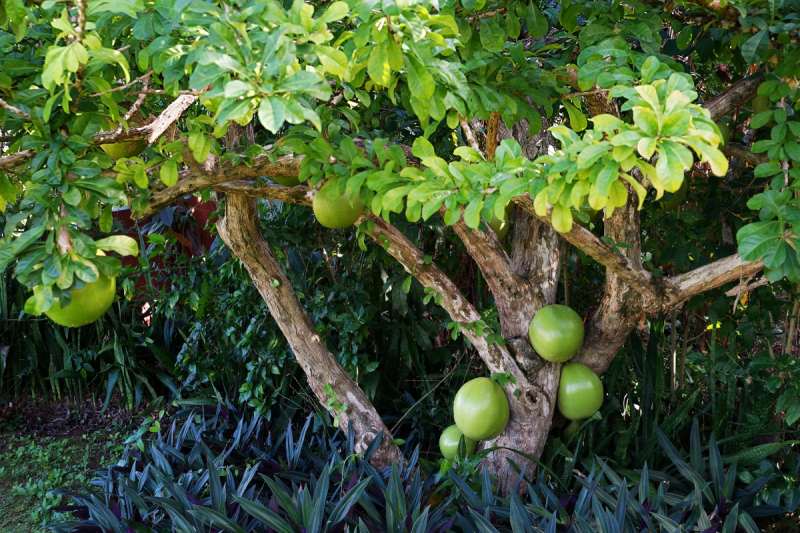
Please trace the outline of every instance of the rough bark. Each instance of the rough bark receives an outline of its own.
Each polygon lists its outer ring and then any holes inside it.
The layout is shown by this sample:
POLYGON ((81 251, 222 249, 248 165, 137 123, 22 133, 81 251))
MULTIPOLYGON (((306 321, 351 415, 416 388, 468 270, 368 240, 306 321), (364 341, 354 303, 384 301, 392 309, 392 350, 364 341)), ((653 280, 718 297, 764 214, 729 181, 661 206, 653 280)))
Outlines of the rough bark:
POLYGON ((294 291, 290 282, 281 269, 267 242, 261 237, 256 199, 240 194, 230 194, 227 199, 226 216, 217 226, 220 236, 246 267, 255 285, 266 302, 273 317, 287 339, 298 362, 305 371, 309 385, 323 406, 330 397, 323 388, 330 384, 340 403, 347 405, 339 415, 340 427, 346 430, 349 422, 356 433, 355 446, 357 451, 363 452, 380 432, 384 431, 384 438, 370 461, 376 468, 382 469, 402 459, 402 453, 392 441, 391 434, 366 396, 351 377, 342 369, 316 332, 313 324, 294 291))
MULTIPOLYGON (((555 405, 560 366, 545 362, 535 354, 526 338, 507 340, 507 347, 487 343, 484 337, 479 337, 467 328, 468 324, 480 318, 479 314, 463 295, 451 279, 434 264, 425 264, 423 253, 418 249, 397 229, 378 218, 370 217, 375 225, 370 235, 379 243, 388 242, 388 252, 403 265, 423 286, 432 288, 442 295, 441 305, 449 314, 453 320, 459 322, 463 333, 476 349, 491 374, 509 372, 517 378, 516 386, 508 386, 505 391, 510 405, 510 419, 503 434, 493 441, 485 443, 486 448, 494 445, 516 449, 537 457, 541 454, 550 427, 555 405), (527 365, 528 369, 521 369, 517 362, 527 365), (517 397, 513 393, 515 388, 521 391, 517 397), (515 346, 518 359, 514 359, 515 346)), ((498 450, 486 457, 486 465, 498 479, 500 487, 507 489, 515 483, 517 475, 509 466, 506 459, 510 459, 531 474, 533 470, 533 464, 517 454, 506 450, 498 450)), ((365 222, 363 217, 358 224, 365 222)))

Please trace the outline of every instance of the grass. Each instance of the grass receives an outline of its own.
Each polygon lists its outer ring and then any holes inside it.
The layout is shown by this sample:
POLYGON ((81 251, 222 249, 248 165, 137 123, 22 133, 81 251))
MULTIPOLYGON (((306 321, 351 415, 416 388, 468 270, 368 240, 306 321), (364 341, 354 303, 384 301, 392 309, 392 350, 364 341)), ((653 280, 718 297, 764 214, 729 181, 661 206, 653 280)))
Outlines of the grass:
POLYGON ((44 531, 43 525, 70 518, 66 514, 50 511, 51 506, 72 503, 71 498, 50 493, 55 489, 72 490, 83 493, 93 477, 94 470, 116 462, 122 456, 124 432, 96 433, 59 438, 30 436, 0 435, 0 533, 38 533, 44 531))

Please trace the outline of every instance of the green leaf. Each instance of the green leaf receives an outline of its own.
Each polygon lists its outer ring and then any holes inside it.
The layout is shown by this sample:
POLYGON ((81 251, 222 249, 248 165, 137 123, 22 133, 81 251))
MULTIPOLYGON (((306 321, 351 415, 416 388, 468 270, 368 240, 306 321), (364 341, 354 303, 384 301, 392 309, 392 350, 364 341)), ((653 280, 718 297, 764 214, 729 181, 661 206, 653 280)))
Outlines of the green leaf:
POLYGON ((29 297, 25 303, 24 309, 26 313, 34 316, 38 316, 49 309, 53 303, 53 297, 51 285, 38 285, 33 289, 34 293, 33 296, 29 297))
POLYGON ((373 45, 372 50, 369 56, 367 70, 371 78, 377 85, 387 87, 391 81, 391 70, 388 58, 387 44, 386 41, 373 45))
POLYGON ((567 111, 570 121, 570 126, 574 131, 578 132, 582 131, 587 128, 588 122, 584 115, 578 108, 571 104, 567 102, 562 102, 562 103, 567 111))
POLYGON ((554 229, 560 233, 567 233, 572 229, 573 217, 570 209, 566 208, 559 204, 556 204, 553 208, 551 219, 554 229))
POLYGON ((436 86, 433 77, 428 71, 426 67, 410 54, 405 54, 405 59, 407 67, 406 71, 408 84, 412 95, 424 101, 430 100, 434 94, 436 86))
POLYGON ((124 256, 136 256, 139 252, 137 241, 130 237, 122 235, 116 235, 95 241, 95 244, 99 250, 116 252, 124 256))
POLYGON ((506 39, 506 34, 502 27, 493 19, 485 19, 481 21, 480 34, 480 39, 483 46, 487 51, 497 53, 503 51, 506 39))
POLYGON ((210 151, 210 141, 204 131, 196 130, 189 133, 188 145, 195 160, 201 163, 205 161, 210 151))
POLYGON ((169 160, 161 167, 160 172, 160 176, 162 183, 168 187, 170 187, 176 184, 178 180, 178 176, 177 163, 173 160, 169 160))
MULTIPOLYGON (((316 54, 320 62, 329 73, 335 76, 345 76, 348 71, 348 61, 347 57, 342 51, 326 46, 317 46, 315 49, 316 54)), ((345 2, 336 2, 342 4, 345 2)))
POLYGON ((583 3, 575 3, 559 13, 559 20, 566 31, 572 32, 578 27, 578 15, 580 15, 584 8, 583 3))
POLYGON ((531 2, 528 6, 527 21, 527 29, 533 39, 539 39, 545 37, 549 30, 549 22, 540 9, 535 3, 531 2))
POLYGON ((764 29, 749 38, 741 47, 741 53, 745 63, 749 65, 760 62, 764 57, 769 49, 769 30, 764 29))
POLYGON ((275 133, 280 129, 284 121, 284 113, 285 107, 281 98, 273 97, 267 97, 261 100, 259 107, 258 115, 260 123, 270 132, 275 133))

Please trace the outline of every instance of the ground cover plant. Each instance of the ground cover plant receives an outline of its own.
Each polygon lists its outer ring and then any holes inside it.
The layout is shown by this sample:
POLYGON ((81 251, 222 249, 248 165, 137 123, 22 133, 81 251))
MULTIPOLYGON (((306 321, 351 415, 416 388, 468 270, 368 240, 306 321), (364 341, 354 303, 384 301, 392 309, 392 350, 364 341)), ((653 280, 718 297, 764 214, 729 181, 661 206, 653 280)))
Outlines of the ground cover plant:
MULTIPOLYGON (((197 402, 250 407, 268 422, 302 412, 346 433, 354 454, 365 454, 377 472, 416 456, 429 472, 482 468, 501 496, 554 482, 549 478, 520 479, 520 469, 570 482, 577 466, 598 477, 598 456, 623 478, 675 468, 692 481, 695 501, 688 517, 661 508, 670 521, 708 528, 752 527, 732 491, 736 479, 770 471, 772 454, 789 454, 774 464, 792 471, 800 410, 796 349, 800 278, 796 236, 798 168, 796 4, 777 0, 742 2, 472 1, 295 2, 201 0, 33 2, 5 0, 0 5, 0 179, 3 357, 0 385, 6 394, 66 394, 80 405, 86 394, 146 414, 129 444, 141 454, 166 410, 197 402), (219 207, 207 228, 219 238, 195 258, 179 253, 193 220, 190 194, 219 207), (125 205, 142 224, 134 238, 115 227, 113 210, 125 205), (439 461, 438 434, 454 423, 459 433, 446 448, 453 459, 439 461), (700 465, 697 447, 708 449, 709 467, 700 465), (473 440, 477 450, 474 464, 464 457, 473 440), (135 257, 137 265, 123 270, 121 257, 135 257), (716 488, 699 488, 706 473, 716 488), (679 462, 688 456, 694 475, 679 462), (697 506, 715 503, 705 516, 697 506)), ((796 482, 788 475, 771 505, 792 510, 796 482)))

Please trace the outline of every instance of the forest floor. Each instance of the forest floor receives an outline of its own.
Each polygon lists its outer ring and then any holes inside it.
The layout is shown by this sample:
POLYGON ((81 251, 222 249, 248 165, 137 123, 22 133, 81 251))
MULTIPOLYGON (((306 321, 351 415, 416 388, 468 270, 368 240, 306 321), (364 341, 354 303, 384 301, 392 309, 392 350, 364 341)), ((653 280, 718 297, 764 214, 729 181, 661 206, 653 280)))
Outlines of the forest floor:
POLYGON ((57 489, 85 493, 96 470, 114 463, 122 456, 125 438, 130 434, 130 417, 123 411, 111 408, 102 414, 99 406, 90 398, 78 409, 64 401, 43 402, 39 399, 26 398, 15 400, 16 405, 6 403, 0 410, 0 533, 41 533, 44 525, 71 519, 69 513, 61 513, 50 510, 53 506, 74 504, 71 497, 51 493, 57 489))

